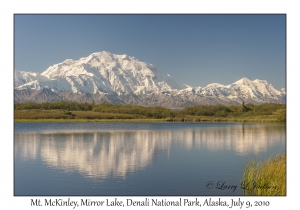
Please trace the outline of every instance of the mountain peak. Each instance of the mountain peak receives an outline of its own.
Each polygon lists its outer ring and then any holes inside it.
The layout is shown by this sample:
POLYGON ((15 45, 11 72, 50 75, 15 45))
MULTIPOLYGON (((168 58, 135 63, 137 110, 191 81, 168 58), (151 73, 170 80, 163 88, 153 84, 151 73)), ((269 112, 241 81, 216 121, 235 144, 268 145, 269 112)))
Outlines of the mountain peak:
MULTIPOLYGON (((180 85, 169 76, 164 74, 151 64, 140 61, 134 57, 129 56, 125 54, 121 55, 117 55, 106 51, 102 51, 93 53, 86 57, 81 58, 77 60, 68 59, 63 62, 49 67, 49 68, 41 74, 52 81, 47 83, 47 87, 58 92, 61 91, 71 90, 76 93, 89 93, 106 92, 119 94, 131 94, 158 93, 162 91, 170 91, 174 89, 182 89, 182 86, 180 85), (60 80, 59 84, 56 80, 60 80)), ((43 87, 45 84, 41 84, 43 87)))
POLYGON ((101 56, 106 55, 110 56, 113 55, 111 52, 105 51, 98 51, 100 52, 95 52, 90 55, 91 56, 101 56))
POLYGON ((252 81, 245 77, 243 77, 243 78, 239 80, 232 84, 242 84, 247 85, 252 82, 252 81))
POLYGON ((206 86, 208 88, 224 87, 224 85, 217 83, 212 83, 206 86))

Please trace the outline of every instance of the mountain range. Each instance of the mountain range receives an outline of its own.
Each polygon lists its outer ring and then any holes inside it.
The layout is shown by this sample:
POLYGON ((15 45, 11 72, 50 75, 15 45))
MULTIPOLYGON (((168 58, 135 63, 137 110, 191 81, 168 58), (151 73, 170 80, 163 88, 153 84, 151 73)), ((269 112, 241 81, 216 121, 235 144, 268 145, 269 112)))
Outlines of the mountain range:
POLYGON ((14 70, 14 102, 37 101, 37 102, 46 101, 57 101, 62 100, 84 102, 106 103, 129 104, 136 104, 148 106, 158 105, 168 107, 182 107, 191 105, 206 104, 222 104, 227 105, 231 104, 252 103, 256 104, 263 103, 285 103, 286 99, 286 93, 285 89, 278 90, 271 84, 264 80, 250 80, 245 77, 229 85, 224 85, 216 83, 210 84, 204 87, 193 87, 176 82, 169 74, 165 74, 159 71, 154 65, 140 61, 136 57, 125 55, 118 55, 104 51, 91 54, 78 60, 68 59, 60 63, 51 66, 40 74, 38 73, 14 70))

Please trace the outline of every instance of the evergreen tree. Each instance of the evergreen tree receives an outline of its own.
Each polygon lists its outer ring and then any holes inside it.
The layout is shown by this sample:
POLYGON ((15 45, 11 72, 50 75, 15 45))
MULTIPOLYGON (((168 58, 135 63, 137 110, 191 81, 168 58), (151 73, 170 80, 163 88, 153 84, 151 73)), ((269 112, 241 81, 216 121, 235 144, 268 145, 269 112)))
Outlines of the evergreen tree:
POLYGON ((244 100, 242 103, 242 112, 244 113, 250 111, 251 109, 245 105, 244 100))

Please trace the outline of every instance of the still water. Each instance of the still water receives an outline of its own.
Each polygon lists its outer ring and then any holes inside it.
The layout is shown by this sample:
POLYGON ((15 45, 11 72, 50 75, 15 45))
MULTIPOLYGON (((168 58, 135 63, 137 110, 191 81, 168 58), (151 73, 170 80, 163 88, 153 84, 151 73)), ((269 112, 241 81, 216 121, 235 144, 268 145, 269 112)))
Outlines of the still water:
POLYGON ((261 160, 285 152, 286 138, 286 124, 232 123, 15 123, 14 138, 14 195, 116 195, 153 195, 157 196, 170 195, 242 195, 241 187, 243 169, 249 160, 261 160))

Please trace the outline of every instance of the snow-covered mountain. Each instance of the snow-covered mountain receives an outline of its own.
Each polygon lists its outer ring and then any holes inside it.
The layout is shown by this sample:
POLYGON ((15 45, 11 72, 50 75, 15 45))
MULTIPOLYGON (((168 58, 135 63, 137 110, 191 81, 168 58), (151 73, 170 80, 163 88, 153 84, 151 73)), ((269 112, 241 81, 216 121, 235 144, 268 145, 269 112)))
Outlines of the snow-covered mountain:
POLYGON ((196 88, 189 87, 185 89, 178 91, 179 94, 188 95, 197 95, 201 97, 216 98, 224 100, 231 100, 240 103, 243 101, 250 103, 261 103, 268 102, 281 103, 285 102, 285 97, 286 93, 284 88, 279 92, 273 85, 269 83, 265 80, 259 80, 257 79, 252 81, 244 77, 237 81, 232 84, 226 86, 221 84, 215 83, 210 84, 203 88, 199 87, 194 87, 196 88))
POLYGON ((43 78, 40 74, 32 72, 28 72, 15 70, 14 75, 14 87, 18 87, 31 82, 38 80, 40 80, 40 81, 45 79, 47 78, 43 78))
POLYGON ((178 83, 168 74, 164 74, 151 64, 140 61, 134 57, 126 55, 118 55, 103 51, 89 55, 78 60, 68 59, 63 62, 51 66, 41 74, 30 72, 19 71, 15 70, 15 101, 43 101, 47 100, 51 101, 60 100, 88 101, 118 103, 132 103, 146 105, 181 106, 200 104, 213 104, 217 103, 226 104, 235 104, 244 102, 259 103, 269 102, 280 103, 285 103, 285 89, 279 91, 271 84, 264 80, 251 80, 244 78, 232 84, 226 86, 216 83, 210 84, 205 87, 192 87, 188 85, 182 85, 178 83))
POLYGON ((170 91, 176 89, 182 89, 183 85, 180 85, 169 76, 161 73, 151 64, 140 61, 134 57, 123 55, 117 55, 104 51, 102 52, 94 53, 86 57, 76 60, 68 59, 61 63, 51 66, 40 75, 48 80, 28 80, 28 82, 18 86, 18 89, 30 88, 31 89, 42 89, 47 88, 55 92, 91 93, 105 93, 121 95, 126 94, 140 94, 159 93, 162 91, 170 91))

